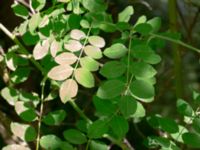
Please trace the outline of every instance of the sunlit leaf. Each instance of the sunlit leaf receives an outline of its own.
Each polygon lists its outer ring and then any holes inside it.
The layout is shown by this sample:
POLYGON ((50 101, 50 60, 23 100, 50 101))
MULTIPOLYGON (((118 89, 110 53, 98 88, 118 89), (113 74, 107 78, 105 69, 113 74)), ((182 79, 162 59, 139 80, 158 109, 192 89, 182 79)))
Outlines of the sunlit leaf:
POLYGON ((128 50, 124 45, 120 43, 115 43, 117 44, 114 44, 110 47, 105 49, 104 54, 106 56, 109 58, 115 59, 120 58, 126 54, 128 50))
POLYGON ((78 91, 78 86, 76 82, 76 81, 73 80, 73 79, 69 79, 65 81, 61 84, 61 86, 59 91, 59 95, 62 102, 65 103, 69 100, 70 100, 77 95, 78 91))
POLYGON ((59 64, 61 65, 70 64, 68 65, 74 64, 77 60, 78 58, 75 54, 67 52, 64 52, 55 57, 55 61, 59 64))
POLYGON ((26 121, 30 121, 28 122, 35 120, 37 116, 34 108, 32 108, 34 107, 30 105, 32 104, 28 102, 18 101, 15 103, 15 110, 16 112, 20 117, 21 118, 26 121))
POLYGON ((57 53, 60 49, 60 43, 58 41, 54 40, 51 44, 50 48, 50 52, 53 57, 55 57, 57 53))
POLYGON ((53 149, 51 150, 55 149, 59 149, 60 148, 62 144, 62 140, 58 137, 52 134, 48 135, 46 135, 41 137, 40 142, 41 147, 45 149, 53 149))
POLYGON ((11 87, 6 87, 1 90, 1 95, 10 105, 14 106, 15 103, 18 99, 18 91, 11 87))
POLYGON ((32 126, 25 124, 15 123, 11 123, 11 130, 14 135, 22 139, 23 140, 27 141, 28 142, 33 141, 35 140, 37 135, 36 131, 32 126))
POLYGON ((33 51, 33 57, 37 60, 44 58, 48 53, 49 49, 49 47, 50 45, 48 40, 46 40, 42 42, 38 42, 35 47, 33 51))
POLYGON ((133 14, 134 12, 134 10, 132 6, 127 6, 120 14, 119 12, 118 21, 121 22, 128 22, 133 14))
POLYGON ((32 33, 34 33, 36 29, 40 23, 40 22, 42 19, 40 15, 40 13, 36 13, 35 15, 34 13, 29 21, 28 28, 29 26, 29 31, 32 33))
POLYGON ((2 150, 31 150, 29 148, 22 145, 12 144, 13 145, 8 145, 2 148, 2 150))
POLYGON ((72 74, 73 70, 74 69, 70 66, 66 64, 67 65, 61 65, 53 67, 48 73, 48 77, 51 79, 61 81, 67 79, 72 74))
POLYGON ((73 39, 78 40, 84 39, 86 36, 86 34, 82 31, 77 29, 73 29, 70 33, 70 37, 73 39))
POLYGON ((87 88, 91 88, 94 87, 95 81, 94 82, 94 78, 91 72, 86 69, 83 68, 79 68, 75 70, 75 78, 78 83, 83 86, 87 88))
POLYGON ((90 144, 90 150, 108 150, 109 148, 109 146, 104 143, 103 143, 99 141, 91 141, 90 144))
POLYGON ((68 40, 70 41, 66 41, 68 42, 64 44, 65 49, 66 49, 72 52, 80 51, 82 49, 82 45, 79 41, 73 40, 68 40))
POLYGON ((102 53, 101 49, 95 46, 87 45, 88 46, 84 47, 84 50, 85 54, 95 59, 99 59, 102 58, 102 53))
POLYGON ((97 71, 99 68, 99 63, 97 61, 90 57, 86 56, 84 58, 83 56, 80 60, 80 65, 84 68, 90 71, 97 71))
POLYGON ((102 37, 98 36, 90 36, 88 39, 89 43, 94 46, 101 48, 103 48, 105 45, 106 44, 104 39, 102 37))

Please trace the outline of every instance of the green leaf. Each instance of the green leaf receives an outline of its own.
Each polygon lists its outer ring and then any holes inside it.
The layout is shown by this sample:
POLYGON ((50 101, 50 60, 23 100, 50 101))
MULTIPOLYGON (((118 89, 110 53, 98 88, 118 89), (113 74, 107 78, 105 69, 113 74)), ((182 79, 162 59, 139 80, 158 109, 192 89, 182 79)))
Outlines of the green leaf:
POLYGON ((15 144, 10 144, 12 145, 8 145, 2 148, 2 150, 31 150, 29 148, 24 146, 15 144))
POLYGON ((108 130, 108 122, 105 120, 98 120, 94 122, 90 125, 89 124, 88 130, 88 134, 89 138, 101 138, 103 134, 105 134, 108 130))
POLYGON ((125 137, 126 133, 127 133, 129 128, 128 123, 125 119, 124 117, 118 116, 114 116, 111 120, 109 124, 111 129, 115 135, 116 135, 118 139, 121 139, 125 137))
POLYGON ((104 12, 106 8, 106 6, 103 2, 102 0, 97 0, 99 1, 93 0, 83 0, 82 3, 82 4, 84 7, 85 8, 90 11, 93 12, 104 12))
POLYGON ((158 118, 159 124, 161 129, 169 133, 177 133, 179 130, 177 123, 172 119, 170 118, 159 118, 161 117, 158 118))
POLYGON ((83 133, 78 130, 74 129, 67 129, 69 130, 65 130, 63 134, 65 139, 71 143, 74 144, 83 144, 87 142, 87 138, 86 137, 83 133))
POLYGON ((53 149, 58 149, 62 146, 62 142, 61 139, 56 136, 52 134, 50 135, 46 135, 41 137, 40 142, 41 147, 45 149, 50 149, 55 150, 53 149))
POLYGON ((15 104, 15 110, 16 112, 20 117, 21 118, 24 120, 29 122, 35 120, 37 116, 35 110, 31 104, 30 102, 17 101, 15 104))
POLYGON ((194 133, 191 133, 187 132, 189 133, 184 133, 182 137, 185 144, 186 144, 194 148, 200 148, 200 141, 199 143, 200 139, 200 136, 194 133))
POLYGON ((39 11, 44 8, 45 4, 46 4, 46 0, 31 0, 31 4, 34 9, 38 11, 39 11))
POLYGON ((14 106, 15 103, 18 99, 18 91, 11 87, 6 87, 1 90, 1 95, 10 105, 14 106))
POLYGON ((158 32, 161 26, 161 19, 159 17, 156 17, 152 18, 152 19, 147 21, 148 25, 149 23, 153 29, 152 31, 154 32, 158 32))
POLYGON ((77 150, 74 148, 72 148, 74 147, 67 142, 63 141, 60 143, 60 149, 63 150, 77 150))
POLYGON ((24 6, 20 4, 14 3, 16 4, 14 4, 11 6, 16 16, 23 17, 21 18, 27 19, 27 18, 29 14, 29 13, 28 9, 24 6))
POLYGON ((132 6, 127 6, 121 13, 120 11, 118 18, 118 22, 128 22, 133 14, 134 14, 134 10, 132 6))
POLYGON ((101 69, 100 70, 100 74, 107 78, 116 78, 121 76, 125 73, 126 69, 126 65, 125 64, 118 61, 110 61, 106 63, 105 63, 101 69))
POLYGON ((131 54, 136 58, 141 59, 145 62, 152 64, 156 64, 160 62, 161 60, 160 56, 156 54, 155 53, 155 52, 151 50, 151 49, 148 45, 140 44, 142 45, 137 45, 132 47, 133 51, 132 49, 131 54))
POLYGON ((104 143, 97 141, 92 140, 90 143, 90 150, 108 150, 109 148, 109 146, 104 143))
POLYGON ((181 99, 178 99, 177 104, 177 111, 182 115, 188 116, 191 117, 192 116, 194 112, 192 108, 189 104, 190 103, 188 103, 185 101, 181 99))
POLYGON ((125 118, 129 118, 133 116, 135 113, 137 109, 137 101, 131 96, 123 96, 119 101, 118 103, 120 111, 121 111, 125 118))
POLYGON ((97 61, 90 57, 86 56, 84 58, 83 56, 80 60, 80 65, 84 68, 90 71, 97 71, 99 68, 99 63, 97 61))
POLYGON ((11 126, 11 130, 14 135, 22 139, 23 140, 25 140, 27 142, 33 141, 35 140, 37 135, 36 131, 32 126, 24 124, 16 123, 12 122, 10 126, 11 126))
POLYGON ((114 105, 112 101, 104 100, 101 99, 96 96, 95 95, 93 99, 94 107, 95 105, 97 115, 102 116, 109 116, 113 115, 113 114, 116 110, 116 108, 115 103, 114 105))
POLYGON ((155 93, 153 85, 148 82, 144 80, 136 80, 132 82, 130 88, 132 96, 137 99, 143 102, 144 102, 148 103, 153 101, 155 93))
POLYGON ((171 137, 175 140, 179 142, 183 143, 183 140, 182 135, 187 132, 189 131, 184 127, 179 125, 178 128, 179 128, 178 132, 171 134, 171 137))
POLYGON ((86 55, 91 57, 95 59, 99 59, 102 58, 102 53, 101 49, 95 46, 87 45, 88 46, 84 47, 84 51, 86 55))
POLYGON ((127 52, 128 50, 124 45, 120 43, 115 43, 117 44, 114 44, 110 47, 105 49, 104 54, 106 56, 109 58, 115 59, 123 57, 127 52))
POLYGON ((138 32, 143 35, 147 35, 151 32, 152 32, 153 29, 151 25, 146 23, 140 23, 142 24, 137 24, 139 25, 135 26, 135 28, 134 28, 136 32, 138 32))
POLYGON ((106 44, 104 39, 102 37, 98 36, 90 36, 88 39, 89 43, 94 46, 101 48, 103 48, 105 45, 106 44))
POLYGON ((200 134, 200 118, 195 118, 194 120, 193 118, 192 126, 194 130, 200 134))
POLYGON ((24 45, 30 46, 34 45, 39 41, 39 37, 38 34, 34 35, 32 35, 29 31, 25 33, 26 34, 23 34, 22 38, 24 43, 26 44, 24 45))
POLYGON ((45 124, 50 125, 58 125, 63 122, 66 116, 66 112, 63 110, 57 110, 49 113, 47 113, 49 114, 45 116, 44 115, 42 120, 45 124))
POLYGON ((86 69, 82 68, 79 68, 75 70, 75 78, 78 83, 83 86, 87 88, 91 88, 94 87, 94 78, 91 72, 86 69))
POLYGON ((144 62, 136 62, 131 65, 131 69, 130 72, 134 74, 136 77, 141 79, 141 78, 143 79, 148 78, 152 78, 157 72, 152 66, 144 62))
POLYGON ((125 85, 122 81, 118 80, 109 80, 105 82, 99 87, 99 88, 97 92, 97 96, 100 98, 105 99, 111 99, 116 97, 120 95, 120 93, 121 95, 125 87, 125 85))
POLYGON ((137 103, 135 104, 137 104, 136 108, 137 108, 135 113, 133 113, 135 114, 131 116, 134 118, 140 118, 145 117, 146 114, 146 110, 145 109, 141 103, 137 101, 137 103))
POLYGON ((17 68, 15 72, 12 73, 10 77, 12 82, 16 84, 18 84, 24 82, 28 79, 30 72, 31 71, 30 68, 17 68))
POLYGON ((35 15, 34 13, 29 21, 28 28, 29 26, 29 30, 33 35, 36 29, 40 23, 42 19, 40 15, 40 13, 36 13, 35 15))

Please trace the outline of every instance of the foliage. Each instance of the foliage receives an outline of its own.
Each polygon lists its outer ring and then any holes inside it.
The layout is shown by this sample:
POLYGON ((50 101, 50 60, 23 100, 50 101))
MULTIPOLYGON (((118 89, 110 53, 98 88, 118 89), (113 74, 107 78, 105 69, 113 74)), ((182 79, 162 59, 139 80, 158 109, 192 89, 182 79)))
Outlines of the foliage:
MULTIPOLYGON (((154 66, 161 62, 161 57, 157 54, 156 50, 162 47, 163 40, 171 41, 196 51, 200 51, 182 42, 181 42, 176 33, 167 32, 163 33, 159 32, 161 25, 161 19, 157 17, 148 20, 143 16, 139 17, 135 24, 130 23, 131 18, 134 13, 134 7, 128 6, 121 11, 115 20, 107 10, 107 4, 102 0, 53 0, 49 2, 42 0, 31 0, 31 10, 20 3, 13 4, 12 8, 16 15, 24 19, 23 23, 16 27, 14 34, 9 37, 17 44, 10 48, 4 56, 2 61, 10 71, 9 78, 9 84, 1 90, 1 96, 15 109, 16 113, 21 119, 23 123, 12 122, 10 126, 13 134, 22 140, 27 143, 34 143, 36 150, 40 148, 53 150, 57 149, 74 150, 80 148, 95 150, 105 150, 114 145, 124 150, 133 149, 135 143, 130 146, 128 135, 130 130, 130 126, 136 125, 145 120, 155 133, 144 137, 144 145, 151 150, 157 148, 170 150, 177 150, 186 145, 190 147, 200 148, 200 128, 199 107, 193 107, 189 103, 182 99, 177 99, 177 112, 185 119, 181 120, 176 120, 160 115, 162 114, 149 115, 145 107, 154 101, 156 94, 155 88, 157 71, 154 66), (37 74, 40 82, 40 92, 30 91, 16 88, 21 84, 27 81, 38 69, 42 75, 37 74), (68 126, 66 122, 68 115, 65 107, 69 103, 82 118, 75 118, 76 125, 68 126), (87 101, 92 100, 95 111, 95 113, 85 115, 83 110, 76 103, 80 99, 87 101), (45 110, 52 101, 62 102, 62 105, 45 110), (62 135, 50 130, 54 127, 61 127, 62 135), (92 92, 92 96, 88 96, 87 99, 81 95, 82 89, 85 93, 92 92), (18 40, 17 34, 21 40, 18 40)), ((30 149, 22 145, 7 145, 2 150, 17 149, 30 149)), ((194 101, 198 106, 200 94, 194 91, 194 101)), ((1 26, 2 30, 9 32, 1 26)))

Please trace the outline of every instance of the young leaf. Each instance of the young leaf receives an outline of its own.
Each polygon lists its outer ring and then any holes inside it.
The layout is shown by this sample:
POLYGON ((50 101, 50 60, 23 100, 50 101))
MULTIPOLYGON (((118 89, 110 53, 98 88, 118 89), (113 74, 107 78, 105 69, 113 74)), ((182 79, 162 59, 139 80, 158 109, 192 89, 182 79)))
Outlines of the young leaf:
POLYGON ((111 99, 116 97, 120 95, 120 93, 121 95, 125 87, 125 85, 122 81, 118 80, 109 80, 105 82, 99 87, 99 88, 97 92, 97 96, 100 98, 105 99, 111 99))
POLYGON ((16 112, 20 117, 21 118, 24 120, 29 122, 35 120, 37 116, 35 110, 31 105, 31 103, 21 101, 17 101, 15 104, 15 110, 16 112))
POLYGON ((153 101, 155 93, 153 85, 146 81, 142 80, 136 80, 132 82, 130 88, 132 96, 137 99, 143 102, 144 102, 148 103, 153 101))
POLYGON ((48 113, 48 115, 44 116, 43 117, 42 121, 46 124, 51 126, 52 125, 58 125, 64 120, 66 116, 66 112, 63 110, 58 110, 48 113))
POLYGON ((8 145, 2 148, 2 150, 31 150, 29 148, 22 145, 12 144, 13 145, 8 145))
POLYGON ((15 103, 18 99, 18 91, 11 87, 6 87, 1 90, 1 95, 10 105, 14 106, 15 103))
POLYGON ((80 65, 84 68, 90 71, 97 71, 99 68, 99 63, 97 61, 90 57, 86 56, 84 58, 83 56, 80 60, 80 65))
POLYGON ((73 64, 77 61, 78 57, 74 54, 69 52, 64 52, 55 57, 55 60, 58 64, 63 65, 68 64, 69 65, 73 64))
POLYGON ((51 79, 61 81, 67 79, 72 74, 73 70, 74 69, 70 66, 66 64, 67 65, 60 65, 52 68, 48 73, 48 77, 51 79))
POLYGON ((16 3, 11 6, 16 16, 22 17, 22 18, 26 19, 28 17, 29 13, 28 9, 24 6, 20 4, 16 3))
POLYGON ((73 40, 68 40, 70 41, 66 41, 68 42, 64 44, 64 48, 72 52, 76 52, 81 50, 82 49, 82 45, 79 41, 73 40))
POLYGON ((148 78, 152 78, 157 72, 152 66, 146 63, 141 61, 142 62, 136 62, 131 65, 131 69, 130 72, 134 74, 137 78, 141 78, 143 79, 148 78))
POLYGON ((36 59, 34 60, 39 60, 43 58, 48 54, 49 48, 50 44, 49 46, 49 42, 50 41, 46 40, 42 42, 38 42, 35 47, 33 51, 33 57, 36 59))
POLYGON ((78 68, 77 70, 76 68, 74 75, 75 73, 75 78, 78 83, 83 86, 87 88, 90 88, 94 87, 95 81, 93 76, 91 72, 86 69, 82 68, 78 68))
POLYGON ((32 126, 24 124, 14 123, 12 121, 11 126, 11 130, 14 135, 22 139, 23 140, 25 140, 27 142, 33 141, 35 140, 37 135, 36 131, 32 126))
POLYGON ((82 31, 77 29, 73 29, 70 33, 70 37, 73 39, 78 40, 84 39, 86 36, 86 34, 82 31))
POLYGON ((116 78, 121 76, 125 73, 126 69, 126 65, 125 64, 118 61, 110 61, 106 63, 105 63, 101 69, 100 70, 100 74, 107 78, 116 78))
POLYGON ((119 12, 118 21, 119 22, 128 22, 133 14, 134 14, 134 10, 132 6, 127 6, 120 14, 119 12))
POLYGON ((102 53, 100 48, 94 46, 88 45, 84 48, 84 50, 85 54, 95 59, 99 59, 102 58, 102 53))
POLYGON ((111 129, 115 135, 116 135, 118 139, 121 139, 125 137, 126 133, 127 133, 129 128, 128 123, 125 119, 124 117, 118 116, 114 116, 111 120, 109 124, 111 128, 111 129))
POLYGON ((69 130, 65 130, 63 134, 65 139, 71 143, 74 144, 83 144, 87 142, 87 138, 86 137, 83 133, 78 130, 74 129, 67 129, 69 130))
POLYGON ((91 138, 96 138, 94 139, 98 138, 101 138, 103 134, 105 134, 108 130, 108 122, 105 120, 98 120, 94 122, 90 125, 89 124, 88 131, 88 137, 91 138))
POLYGON ((124 116, 124 117, 128 118, 132 117, 135 113, 137 109, 137 101, 131 96, 124 96, 119 100, 118 105, 120 110, 124 116))
POLYGON ((121 43, 118 43, 114 44, 110 47, 105 49, 104 54, 106 56, 109 58, 115 59, 123 57, 127 52, 128 51, 126 47, 122 44, 121 43))
POLYGON ((61 86, 59 91, 59 95, 62 102, 65 103, 69 100, 70 100, 77 95, 78 91, 78 84, 73 79, 69 79, 65 81, 61 84, 61 86))
POLYGON ((88 39, 89 43, 94 46, 101 48, 103 48, 105 45, 105 41, 102 37, 98 36, 90 36, 88 39))

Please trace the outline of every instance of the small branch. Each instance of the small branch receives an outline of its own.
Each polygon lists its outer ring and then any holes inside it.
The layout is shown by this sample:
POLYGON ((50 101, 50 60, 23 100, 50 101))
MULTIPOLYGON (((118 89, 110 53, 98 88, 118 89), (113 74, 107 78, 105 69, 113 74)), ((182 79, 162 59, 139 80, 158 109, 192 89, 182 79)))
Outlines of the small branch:
POLYGON ((41 128, 41 126, 42 119, 44 104, 44 91, 45 85, 47 78, 48 77, 44 77, 44 78, 41 83, 41 98, 40 111, 38 121, 38 129, 36 143, 36 150, 39 150, 40 145, 39 147, 40 140, 41 128))
POLYGON ((179 45, 189 49, 198 53, 200 53, 200 49, 194 47, 183 42, 182 41, 173 39, 168 37, 153 33, 151 33, 152 36, 158 38, 171 42, 172 42, 179 45))
POLYGON ((0 30, 2 30, 12 41, 20 47, 19 49, 19 53, 20 52, 26 55, 27 55, 31 62, 35 65, 38 70, 40 70, 43 75, 46 75, 46 73, 43 69, 41 65, 34 59, 32 55, 30 55, 28 51, 21 43, 16 36, 9 31, 4 25, 0 23, 0 30))

